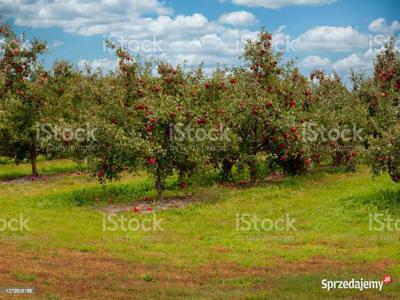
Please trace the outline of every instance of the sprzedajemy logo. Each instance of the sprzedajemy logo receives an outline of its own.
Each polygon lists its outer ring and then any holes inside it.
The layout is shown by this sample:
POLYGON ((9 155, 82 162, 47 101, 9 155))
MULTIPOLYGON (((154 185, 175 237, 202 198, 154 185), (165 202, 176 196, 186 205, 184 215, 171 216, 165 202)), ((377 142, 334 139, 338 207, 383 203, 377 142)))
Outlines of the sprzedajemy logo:
POLYGON ((321 288, 325 290, 329 291, 333 289, 356 289, 362 291, 368 289, 377 289, 381 292, 384 284, 392 284, 392 276, 389 274, 385 274, 382 281, 376 280, 375 281, 371 280, 364 280, 363 278, 359 279, 343 280, 333 280, 323 279, 321 282, 321 288))

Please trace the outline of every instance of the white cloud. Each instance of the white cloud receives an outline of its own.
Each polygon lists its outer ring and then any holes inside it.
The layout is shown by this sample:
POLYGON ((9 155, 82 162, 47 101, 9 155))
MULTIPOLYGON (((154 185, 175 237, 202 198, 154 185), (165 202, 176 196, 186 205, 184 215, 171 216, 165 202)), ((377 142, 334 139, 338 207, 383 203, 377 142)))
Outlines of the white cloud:
POLYGON ((352 69, 359 71, 359 70, 364 71, 371 70, 373 67, 373 62, 378 50, 369 50, 364 53, 354 53, 344 58, 338 60, 333 64, 332 69, 336 70, 337 71, 345 71, 349 72, 352 69))
POLYGON ((398 21, 393 21, 391 25, 389 27, 386 23, 386 20, 383 18, 378 18, 370 23, 368 27, 368 28, 371 32, 380 33, 385 33, 392 34, 400 30, 400 22, 398 21))
POLYGON ((386 32, 388 29, 386 22, 384 18, 379 18, 373 21, 369 24, 368 29, 373 32, 386 32))
POLYGON ((333 3, 337 1, 335 0, 231 0, 234 4, 246 6, 251 7, 262 7, 272 9, 276 9, 284 7, 293 6, 308 5, 306 6, 328 5, 333 3))
POLYGON ((64 42, 59 40, 54 40, 51 45, 50 47, 52 48, 56 48, 61 47, 64 45, 64 42))
POLYGON ((324 26, 320 26, 311 29, 299 36, 293 43, 294 47, 299 50, 316 51, 322 50, 338 52, 339 51, 350 51, 356 49, 363 49, 368 48, 368 36, 361 33, 349 26, 345 27, 324 26))
POLYGON ((400 22, 398 21, 393 21, 390 28, 391 28, 392 31, 395 32, 400 30, 400 22))
MULTIPOLYGON (((133 56, 139 52, 144 55, 166 60, 174 65, 186 61, 188 66, 195 66, 204 60, 205 68, 209 71, 218 63, 230 65, 239 63, 239 58, 247 39, 255 40, 257 32, 246 29, 240 26, 254 24, 257 20, 253 14, 245 11, 238 11, 222 15, 217 21, 208 20, 204 15, 197 13, 190 15, 171 15, 172 11, 157 0, 88 0, 82 1, 72 0, 58 1, 38 0, 0 0, 0 10, 7 17, 12 17, 17 25, 23 25, 33 27, 59 27, 65 31, 81 35, 101 35, 112 37, 115 42, 122 39, 135 45, 140 45, 138 51, 132 51, 133 56), (145 41, 147 49, 149 44, 160 42, 150 52, 142 51, 145 41)), ((340 27, 320 26, 309 30, 298 37, 295 41, 294 45, 296 49, 301 50, 353 51, 368 48, 368 37, 360 33, 351 27, 340 27)), ((275 8, 292 5, 319 5, 333 3, 329 0, 282 0, 230 0, 236 2, 245 2, 260 6, 275 8)), ((116 69, 117 61, 113 59, 102 58, 89 61, 85 60, 78 61, 80 68, 89 63, 93 68, 102 68, 106 71, 116 69)), ((316 68, 332 66, 330 59, 313 55, 303 59, 302 65, 316 68)), ((273 44, 279 48, 286 47, 291 37, 285 32, 285 25, 273 31, 273 44)), ((334 63, 337 68, 343 68, 346 62, 353 65, 361 65, 365 58, 361 55, 355 53, 356 57, 348 57, 334 63)), ((54 41, 52 47, 61 46, 62 41, 54 41)), ((400 26, 400 24, 393 22, 392 27, 400 26)))
POLYGON ((364 63, 358 54, 352 54, 348 56, 335 62, 332 68, 338 71, 347 70, 353 68, 360 68, 364 66, 364 63))
MULTIPOLYGON (((166 7, 158 0, 87 0, 83 1, 69 0, 64 1, 26 0, 0 1, 0 10, 7 17, 13 18, 15 24, 33 27, 58 27, 67 32, 85 36, 96 35, 103 35, 105 39, 112 39, 120 45, 128 45, 134 56, 139 53, 156 58, 167 58, 172 64, 181 63, 183 58, 189 62, 198 64, 203 59, 230 64, 237 63, 247 37, 254 37, 256 33, 245 29, 233 28, 217 22, 208 20, 204 15, 197 13, 190 15, 181 15, 171 16, 172 10, 166 7), (194 59, 194 54, 198 55, 198 60, 194 59)), ((250 22, 252 17, 246 14, 234 14, 224 20, 233 23, 241 23, 250 22)), ((94 66, 109 66, 109 61, 96 60, 91 62, 94 66)))
POLYGON ((81 1, 71 0, 55 1, 33 0, 8 0, 4 1, 0 1, 0 10, 2 14, 8 17, 13 17, 15 24, 23 26, 36 27, 60 27, 69 32, 83 32, 90 27, 89 34, 102 33, 108 25, 129 21, 141 15, 153 13, 167 15, 171 14, 172 10, 163 6, 158 0, 137 0, 133 1, 127 0, 89 0, 81 1))
POLYGON ((308 68, 325 68, 329 66, 330 66, 331 63, 329 59, 327 58, 322 58, 318 56, 307 56, 300 64, 300 66, 308 68))
POLYGON ((101 59, 95 59, 91 61, 85 60, 83 59, 78 62, 78 67, 81 69, 86 68, 84 67, 89 66, 94 69, 98 69, 99 68, 105 71, 105 72, 112 71, 116 70, 116 69, 118 65, 118 61, 117 59, 113 60, 105 58, 101 59))
POLYGON ((218 20, 219 23, 224 24, 240 26, 252 25, 256 23, 258 21, 257 20, 256 16, 249 12, 243 11, 235 11, 237 12, 233 12, 221 15, 218 20))

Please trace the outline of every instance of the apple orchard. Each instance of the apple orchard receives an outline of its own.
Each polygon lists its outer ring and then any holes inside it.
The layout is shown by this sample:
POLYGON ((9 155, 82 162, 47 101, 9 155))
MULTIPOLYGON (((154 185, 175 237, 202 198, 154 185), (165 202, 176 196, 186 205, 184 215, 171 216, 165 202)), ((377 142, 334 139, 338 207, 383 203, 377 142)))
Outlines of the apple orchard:
POLYGON ((17 163, 27 159, 32 163, 32 176, 39 176, 36 160, 38 156, 72 158, 86 163, 101 183, 117 179, 126 172, 145 170, 153 176, 158 200, 162 199, 168 177, 177 173, 179 186, 185 188, 194 174, 206 170, 216 171, 221 181, 231 181, 234 172, 241 170, 253 182, 277 171, 287 175, 296 175, 314 171, 323 166, 329 165, 353 171, 361 164, 368 164, 376 175, 387 171, 395 183, 400 181, 400 56, 394 46, 393 40, 376 56, 373 75, 368 76, 353 73, 352 88, 348 88, 336 74, 328 76, 321 70, 316 70, 306 79, 292 61, 282 63, 282 53, 272 51, 272 35, 262 30, 255 41, 248 41, 242 56, 242 65, 230 68, 219 68, 211 75, 206 75, 201 67, 188 71, 182 66, 173 66, 161 61, 150 62, 110 43, 109 47, 115 51, 119 61, 119 69, 104 75, 101 70, 79 69, 67 61, 57 61, 50 70, 44 68, 39 59, 46 51, 46 45, 35 39, 26 47, 5 23, 0 29, 3 40, 0 56, 0 155, 14 159, 17 163))

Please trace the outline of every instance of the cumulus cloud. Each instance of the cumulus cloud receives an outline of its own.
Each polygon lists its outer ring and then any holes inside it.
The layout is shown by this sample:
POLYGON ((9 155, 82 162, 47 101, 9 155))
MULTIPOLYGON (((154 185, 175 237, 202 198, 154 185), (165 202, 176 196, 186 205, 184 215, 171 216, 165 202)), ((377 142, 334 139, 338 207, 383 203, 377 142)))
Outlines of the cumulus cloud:
POLYGON ((163 16, 153 19, 148 18, 136 26, 115 28, 110 29, 109 38, 118 44, 127 45, 133 45, 134 47, 126 47, 132 52, 136 53, 140 50, 144 50, 142 54, 148 56, 165 59, 172 63, 180 63, 184 57, 187 62, 196 62, 197 65, 203 61, 208 64, 214 61, 229 64, 234 64, 238 62, 238 58, 241 54, 245 44, 248 39, 253 40, 258 33, 245 29, 231 28, 210 20, 199 14, 195 14, 191 16, 177 16, 173 18, 167 16, 163 16), (197 55, 198 59, 193 59, 193 55, 197 55))
POLYGON ((310 68, 325 68, 329 66, 330 66, 331 63, 329 59, 327 58, 322 58, 319 56, 309 56, 305 58, 300 64, 301 67, 310 68))
POLYGON ((221 15, 218 20, 219 23, 224 24, 240 26, 252 25, 256 23, 257 19, 255 15, 249 12, 243 11, 235 11, 237 12, 233 12, 221 15))
MULTIPOLYGON (((135 54, 141 53, 145 56, 157 58, 167 58, 172 64, 181 63, 183 59, 191 63, 200 63, 202 59, 229 64, 234 64, 238 62, 238 58, 247 39, 255 36, 254 32, 245 29, 233 28, 227 24, 236 26, 256 21, 255 15, 244 12, 238 12, 226 15, 220 19, 222 23, 208 20, 204 15, 197 13, 190 15, 180 15, 172 16, 172 10, 166 7, 158 0, 102 0, 98 1, 92 0, 78 1, 74 0, 58 1, 36 0, 0 1, 0 10, 7 17, 11 17, 16 25, 22 25, 32 27, 58 27, 66 32, 86 36, 103 35, 104 40, 111 39, 119 45, 125 46, 135 54), (194 59, 195 54, 198 58, 194 59)), ((109 62, 104 60, 95 60, 90 63, 94 66, 110 66, 109 62)))
POLYGON ((168 15, 172 14, 172 10, 163 6, 158 0, 137 0, 133 1, 127 0, 90 0, 80 1, 72 0, 56 1, 34 0, 7 0, 0 2, 0 10, 2 14, 9 17, 13 17, 16 25, 35 27, 60 27, 69 32, 96 34, 103 32, 108 25, 129 21, 140 15, 155 13, 156 14, 168 15))
POLYGON ((101 69, 105 71, 105 72, 112 71, 116 70, 118 63, 117 59, 111 59, 104 58, 100 59, 95 59, 91 61, 85 60, 83 59, 78 62, 78 66, 80 69, 84 69, 86 67, 90 67, 93 69, 101 69))
POLYGON ((355 54, 352 54, 348 56, 335 62, 332 68, 338 71, 347 70, 347 69, 356 68, 362 68, 365 64, 362 60, 359 55, 355 54))
POLYGON ((298 37, 293 43, 295 48, 300 50, 315 51, 323 50, 336 52, 339 51, 351 51, 357 49, 367 48, 369 44, 368 36, 361 33, 349 26, 345 27, 323 26, 318 26, 307 31, 298 37))
MULTIPOLYGON (((58 27, 67 32, 82 35, 103 35, 105 39, 111 39, 123 46, 134 46, 128 48, 134 55, 140 53, 147 57, 163 59, 173 64, 185 62, 190 66, 195 66, 204 61, 206 70, 210 70, 218 63, 231 65, 240 63, 238 57, 241 55, 247 40, 254 40, 259 32, 249 30, 244 27, 256 23, 257 19, 251 12, 239 11, 223 14, 215 21, 210 19, 199 13, 188 15, 173 15, 172 10, 159 0, 87 0, 83 1, 73 0, 58 1, 42 0, 2 0, 0 4, 0 10, 4 16, 12 18, 15 24, 33 27, 58 27)), ((281 26, 273 32, 273 44, 276 50, 292 51, 292 43, 295 50, 316 51, 357 51, 368 48, 368 37, 349 26, 344 27, 321 26, 310 29, 294 40, 285 32, 285 26, 281 26)), ((295 5, 318 5, 329 4, 334 1, 322 0, 229 0, 236 3, 273 8, 295 5)), ((80 68, 89 63, 94 69, 100 67, 107 71, 112 70, 117 66, 116 60, 104 58, 79 61, 80 68)), ((328 67, 332 65, 329 59, 313 54, 301 62, 301 66, 317 68, 328 67)), ((359 66, 366 58, 355 53, 356 56, 344 58, 334 63, 335 67, 342 69, 346 62, 359 66)), ((54 41, 51 48, 62 46, 62 41, 54 41)), ((399 23, 394 22, 388 27, 393 28, 400 27, 399 23)))
POLYGON ((351 54, 348 56, 338 60, 332 65, 332 69, 333 69, 340 72, 341 71, 349 71, 352 69, 358 71, 367 71, 372 69, 373 67, 374 58, 379 50, 372 50, 370 49, 364 53, 355 53, 351 54))
POLYGON ((246 6, 251 7, 262 7, 272 9, 276 9, 284 7, 293 6, 307 5, 308 6, 329 5, 337 1, 335 0, 231 0, 234 4, 246 6))
POLYGON ((400 30, 400 22, 398 21, 393 21, 391 25, 390 26, 386 24, 386 20, 383 18, 378 18, 370 23, 368 27, 368 29, 372 32, 386 34, 384 33, 392 34, 400 30))
POLYGON ((388 28, 387 28, 385 19, 383 18, 379 18, 373 21, 369 24, 368 29, 373 32, 386 32, 388 28))

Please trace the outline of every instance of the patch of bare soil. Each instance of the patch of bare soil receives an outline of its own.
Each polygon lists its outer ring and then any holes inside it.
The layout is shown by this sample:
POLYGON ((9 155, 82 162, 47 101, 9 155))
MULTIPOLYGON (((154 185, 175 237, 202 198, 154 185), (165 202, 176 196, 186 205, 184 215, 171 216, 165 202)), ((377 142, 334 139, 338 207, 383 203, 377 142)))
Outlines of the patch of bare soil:
POLYGON ((151 213, 157 211, 162 211, 170 209, 182 209, 186 207, 191 204, 196 202, 196 199, 192 197, 168 197, 163 200, 158 202, 154 202, 151 198, 146 198, 142 200, 124 204, 112 204, 105 207, 98 208, 102 211, 107 213, 112 214, 123 212, 130 212, 142 214, 151 213))
MULTIPOLYGON (((196 267, 183 267, 161 264, 146 264, 140 261, 127 261, 113 257, 103 252, 87 253, 65 249, 41 251, 35 251, 9 244, 3 244, 0 250, 1 263, 0 268, 0 287, 13 287, 36 288, 35 299, 162 299, 193 298, 188 295, 195 295, 199 299, 232 299, 224 293, 235 290, 243 294, 255 292, 269 291, 288 276, 296 274, 324 273, 328 272, 335 274, 344 270, 372 276, 380 276, 385 272, 389 264, 394 263, 388 261, 360 264, 346 262, 341 262, 326 258, 313 258, 308 260, 296 262, 290 262, 283 259, 273 258, 265 266, 251 267, 245 267, 232 263, 215 262, 196 267), (257 279, 253 285, 247 286, 232 286, 224 284, 218 284, 237 278, 257 279), (21 277, 15 274, 35 274, 34 279, 27 281, 21 281, 21 277)), ((0 294, 0 299, 11 299, 5 295, 0 294)), ((363 299, 374 299, 365 294, 363 299)), ((387 299, 382 295, 381 299, 387 299)))

